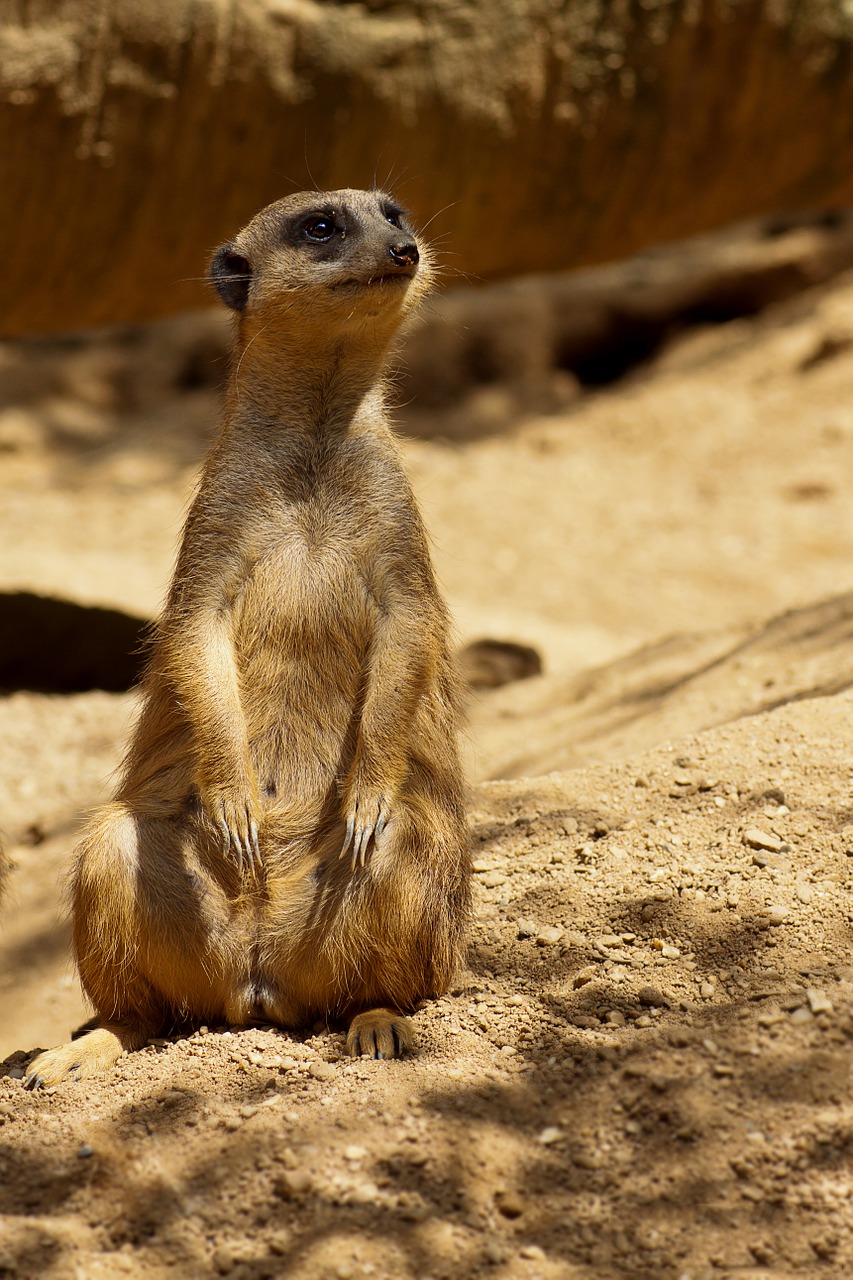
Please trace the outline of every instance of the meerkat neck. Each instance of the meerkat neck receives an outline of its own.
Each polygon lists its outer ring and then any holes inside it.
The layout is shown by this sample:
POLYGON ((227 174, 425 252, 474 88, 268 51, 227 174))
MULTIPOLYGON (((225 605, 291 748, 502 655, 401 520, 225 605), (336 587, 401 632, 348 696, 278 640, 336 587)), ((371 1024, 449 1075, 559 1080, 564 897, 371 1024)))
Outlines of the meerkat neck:
POLYGON ((272 341, 260 330, 255 337, 238 344, 229 384, 229 400, 233 415, 263 423, 274 429, 284 428, 309 433, 346 432, 360 423, 368 412, 372 418, 382 403, 381 382, 388 344, 340 337, 311 345, 306 351, 306 343, 283 340, 279 334, 272 341))

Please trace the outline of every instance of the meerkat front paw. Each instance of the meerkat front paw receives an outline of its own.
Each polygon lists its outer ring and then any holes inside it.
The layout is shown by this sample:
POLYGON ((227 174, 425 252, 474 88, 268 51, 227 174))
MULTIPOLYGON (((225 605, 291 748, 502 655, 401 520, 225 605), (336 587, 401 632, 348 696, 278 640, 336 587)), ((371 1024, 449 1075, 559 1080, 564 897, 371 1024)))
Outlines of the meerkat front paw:
POLYGON ((413 1031, 410 1019, 389 1009, 381 1008, 362 1013, 353 1018, 347 1036, 347 1050, 351 1056, 368 1056, 378 1059, 399 1058, 411 1052, 413 1045, 413 1031))
POLYGON ((76 1081, 91 1078, 103 1073, 113 1066, 126 1048, 139 1047, 144 1041, 144 1034, 137 1037, 118 1034, 108 1027, 99 1027, 70 1042, 53 1049, 42 1052, 27 1067, 24 1083, 25 1088, 32 1091, 53 1087, 67 1079, 76 1081))
POLYGON ((258 822, 260 815, 260 805, 254 789, 245 786, 234 785, 213 787, 205 791, 202 798, 208 816, 221 833, 223 851, 227 857, 233 852, 239 871, 243 870, 244 858, 253 877, 257 875, 262 859, 259 845, 258 822))
POLYGON ((371 840, 375 844, 390 819, 392 803, 390 795, 384 792, 361 791, 351 802, 347 812, 344 842, 339 856, 342 860, 351 848, 353 869, 365 866, 371 840))

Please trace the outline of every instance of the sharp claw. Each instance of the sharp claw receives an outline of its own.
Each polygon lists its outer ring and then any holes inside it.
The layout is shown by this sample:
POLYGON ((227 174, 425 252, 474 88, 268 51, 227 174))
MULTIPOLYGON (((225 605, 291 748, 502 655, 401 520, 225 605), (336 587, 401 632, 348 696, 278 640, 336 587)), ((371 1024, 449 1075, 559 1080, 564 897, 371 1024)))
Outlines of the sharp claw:
POLYGON ((372 826, 368 826, 361 829, 357 843, 355 854, 356 859, 361 867, 365 867, 367 849, 373 830, 372 826))
POLYGON ((374 833, 374 838, 377 842, 386 824, 386 818, 384 812, 381 811, 378 817, 374 833))
POLYGON ((354 832, 355 822, 354 816, 349 816, 347 823, 345 838, 339 857, 341 859, 345 856, 352 841, 354 832))
POLYGON ((252 846, 258 867, 261 863, 261 856, 259 846, 258 825, 254 820, 250 820, 250 834, 252 846))
POLYGON ((224 817, 218 820, 218 825, 222 833, 223 843, 223 851, 227 856, 230 846, 230 832, 224 817))
POLYGON ((238 871, 242 875, 244 864, 243 849, 239 838, 235 832, 229 832, 231 843, 236 851, 238 871))
POLYGON ((25 1088, 30 1091, 34 1091, 43 1087, 44 1081, 42 1075, 30 1076, 25 1081, 25 1088))

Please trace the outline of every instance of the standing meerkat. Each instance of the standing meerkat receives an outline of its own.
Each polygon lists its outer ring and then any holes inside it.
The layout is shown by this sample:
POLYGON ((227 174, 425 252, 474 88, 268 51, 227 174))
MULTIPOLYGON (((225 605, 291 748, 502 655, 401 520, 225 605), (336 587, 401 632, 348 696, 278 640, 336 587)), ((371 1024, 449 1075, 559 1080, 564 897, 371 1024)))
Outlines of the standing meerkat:
POLYGON ((425 533, 387 419, 381 378, 388 350, 401 322, 429 285, 428 257, 401 210, 381 191, 296 193, 265 208, 211 260, 211 282, 239 318, 222 427, 205 464, 143 681, 143 706, 114 800, 95 816, 78 847, 72 882, 75 954, 83 986, 96 1011, 93 1030, 36 1058, 26 1076, 31 1089, 95 1075, 171 1027, 214 1021, 243 1025, 262 1019, 295 1030, 323 1017, 347 1023, 349 1053, 396 1057, 411 1046, 411 1024, 403 1014, 446 989, 459 958, 469 905, 470 863, 457 739, 459 696, 449 647, 447 613, 434 579, 425 533))

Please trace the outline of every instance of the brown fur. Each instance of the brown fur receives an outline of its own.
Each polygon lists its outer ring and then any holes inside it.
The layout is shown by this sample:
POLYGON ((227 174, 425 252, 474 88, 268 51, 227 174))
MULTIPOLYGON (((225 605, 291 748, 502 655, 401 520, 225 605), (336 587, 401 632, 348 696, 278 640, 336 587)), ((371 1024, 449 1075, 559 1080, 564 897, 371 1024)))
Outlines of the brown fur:
POLYGON ((30 1087, 101 1072, 121 1054, 179 1022, 268 1020, 290 1029, 327 1017, 350 1023, 349 1050, 387 1056, 407 1049, 411 1033, 402 1014, 446 988, 459 957, 469 901, 469 857, 457 747, 458 693, 448 646, 446 612, 435 583, 424 532, 387 420, 380 378, 386 354, 399 325, 427 285, 429 272, 413 250, 414 235, 381 192, 342 191, 293 195, 265 209, 213 259, 214 282, 240 316, 223 426, 204 467, 144 681, 144 704, 114 801, 95 816, 78 850, 73 879, 74 945, 82 982, 99 1018, 97 1030, 39 1057, 28 1070, 30 1087), (311 237, 331 224, 337 229, 324 243, 311 237))

